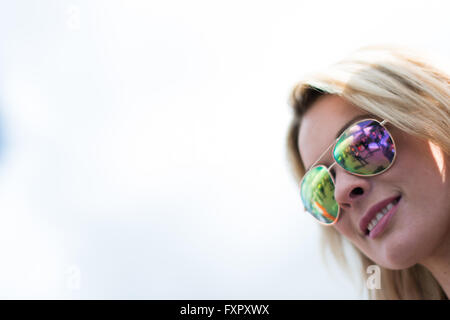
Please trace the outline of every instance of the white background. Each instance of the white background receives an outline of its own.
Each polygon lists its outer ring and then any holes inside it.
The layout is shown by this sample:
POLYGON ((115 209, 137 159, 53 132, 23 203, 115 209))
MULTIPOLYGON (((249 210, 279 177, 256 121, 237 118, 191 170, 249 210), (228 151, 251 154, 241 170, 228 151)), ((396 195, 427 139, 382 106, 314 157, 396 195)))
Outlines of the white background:
POLYGON ((288 170, 285 141, 291 114, 287 102, 291 87, 307 72, 327 66, 363 45, 384 43, 410 45, 445 58, 449 57, 450 6, 448 1, 161 1, 23 1, 0 1, 0 298, 120 299, 358 299, 366 296, 332 264, 326 269, 319 253, 319 228, 301 208, 297 184, 288 170))

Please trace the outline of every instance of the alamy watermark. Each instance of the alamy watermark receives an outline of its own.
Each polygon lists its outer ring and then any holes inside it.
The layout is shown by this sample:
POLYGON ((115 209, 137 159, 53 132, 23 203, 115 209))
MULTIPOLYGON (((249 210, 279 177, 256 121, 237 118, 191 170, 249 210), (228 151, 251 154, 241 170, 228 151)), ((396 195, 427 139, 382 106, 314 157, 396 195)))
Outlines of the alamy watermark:
POLYGON ((72 31, 76 31, 80 30, 81 26, 80 17, 80 9, 78 6, 74 5, 70 5, 67 9, 67 16, 66 25, 68 29, 72 31))
POLYGON ((66 278, 65 276, 66 284, 65 282, 66 288, 67 289, 72 291, 79 290, 80 290, 81 286, 81 271, 80 267, 76 265, 73 265, 68 267, 65 273, 66 278))
POLYGON ((366 273, 370 275, 366 281, 366 285, 369 290, 372 290, 381 289, 381 270, 379 266, 377 265, 369 265, 366 270, 366 273))

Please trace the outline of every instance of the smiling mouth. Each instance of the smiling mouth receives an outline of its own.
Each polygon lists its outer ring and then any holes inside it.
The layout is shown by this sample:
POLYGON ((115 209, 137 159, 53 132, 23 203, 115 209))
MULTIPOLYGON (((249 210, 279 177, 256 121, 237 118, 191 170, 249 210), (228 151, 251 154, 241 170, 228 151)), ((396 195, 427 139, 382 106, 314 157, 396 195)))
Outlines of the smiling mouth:
POLYGON ((375 216, 369 223, 366 228, 365 233, 366 236, 371 236, 371 233, 375 233, 377 234, 381 232, 380 228, 383 230, 387 223, 386 218, 390 216, 392 213, 393 209, 395 209, 397 205, 401 198, 401 196, 399 196, 379 211, 375 216))

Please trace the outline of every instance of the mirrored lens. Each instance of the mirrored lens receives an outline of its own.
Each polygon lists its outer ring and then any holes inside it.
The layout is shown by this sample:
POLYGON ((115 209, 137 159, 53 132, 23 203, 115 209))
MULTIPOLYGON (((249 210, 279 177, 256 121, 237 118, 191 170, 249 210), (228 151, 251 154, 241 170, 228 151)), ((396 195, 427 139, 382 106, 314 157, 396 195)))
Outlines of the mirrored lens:
POLYGON ((308 171, 308 173, 303 178, 301 186, 301 197, 306 210, 324 224, 331 224, 337 219, 338 211, 338 205, 334 197, 334 184, 330 175, 324 166, 317 166, 308 171))
POLYGON ((377 174, 387 169, 392 164, 395 154, 395 149, 393 141, 388 131, 376 121, 372 120, 365 120, 352 126, 345 131, 337 142, 333 152, 333 156, 337 163, 346 170, 356 174, 365 175, 372 175, 377 174))

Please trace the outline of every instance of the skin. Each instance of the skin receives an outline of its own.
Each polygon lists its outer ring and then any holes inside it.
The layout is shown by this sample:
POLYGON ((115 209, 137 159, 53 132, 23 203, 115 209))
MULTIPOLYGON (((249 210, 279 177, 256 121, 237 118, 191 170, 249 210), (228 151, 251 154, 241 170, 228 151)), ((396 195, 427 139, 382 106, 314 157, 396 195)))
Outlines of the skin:
MULTIPOLYGON (((332 226, 377 264, 389 269, 404 269, 419 263, 428 268, 439 282, 450 298, 450 176, 447 165, 450 160, 438 147, 425 140, 407 134, 388 123, 386 127, 395 140, 397 156, 391 168, 380 175, 369 177, 361 177, 352 175, 336 164, 332 169, 335 173, 335 197, 342 210, 338 222, 332 226), (365 235, 359 228, 360 219, 369 208, 381 201, 396 195, 402 195, 398 209, 383 232, 373 239, 365 235)), ((305 168, 309 168, 334 141, 339 129, 356 115, 365 114, 372 118, 383 120, 378 117, 369 115, 365 110, 360 109, 338 96, 329 95, 320 97, 316 102, 312 104, 304 116, 299 134, 299 149, 305 168)), ((318 163, 329 166, 334 162, 330 149, 318 163)))

